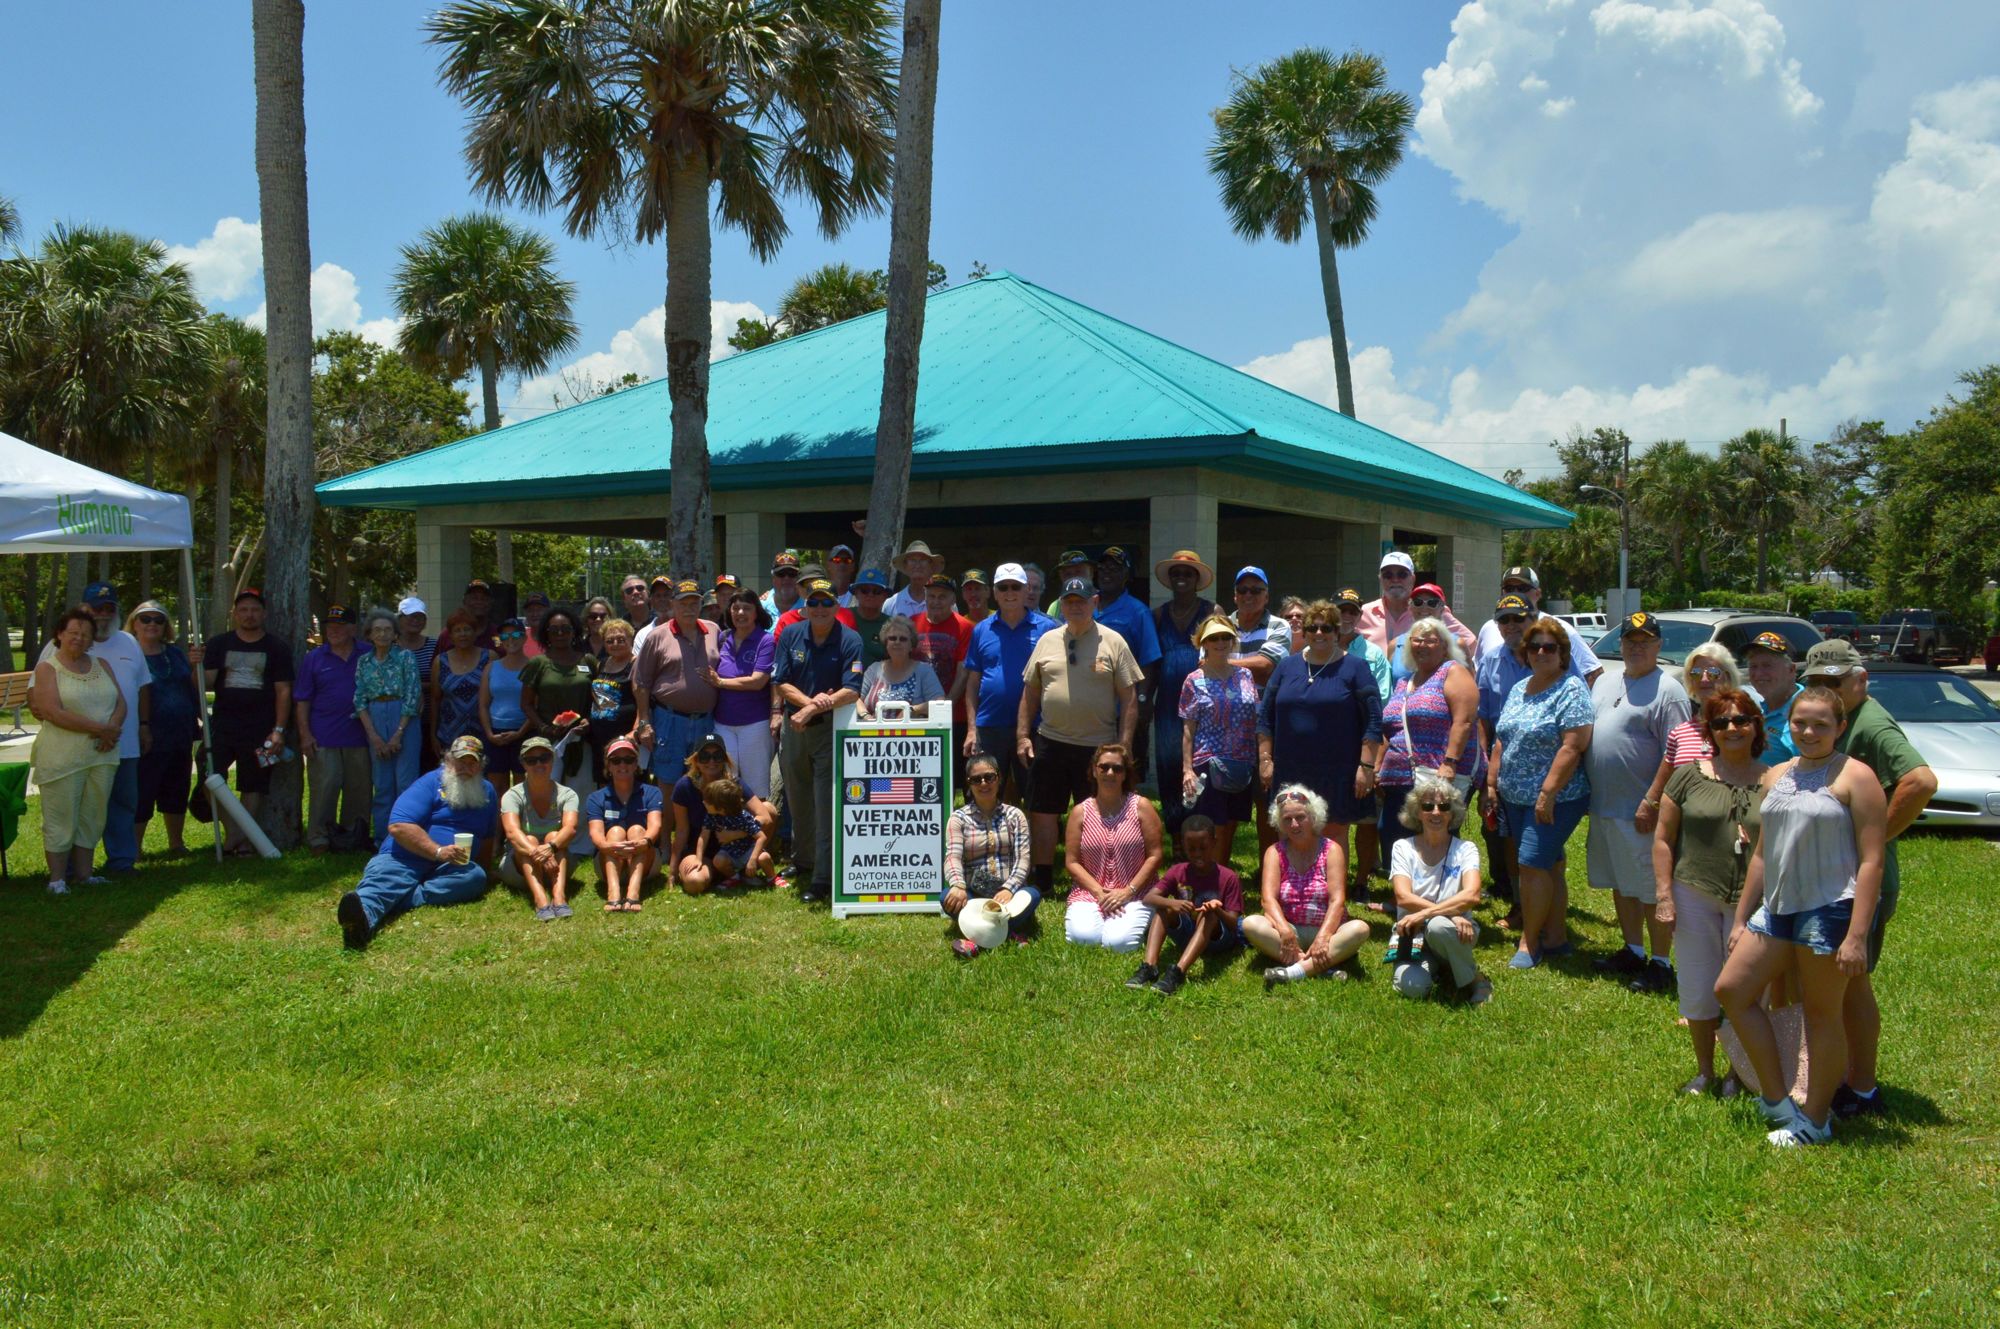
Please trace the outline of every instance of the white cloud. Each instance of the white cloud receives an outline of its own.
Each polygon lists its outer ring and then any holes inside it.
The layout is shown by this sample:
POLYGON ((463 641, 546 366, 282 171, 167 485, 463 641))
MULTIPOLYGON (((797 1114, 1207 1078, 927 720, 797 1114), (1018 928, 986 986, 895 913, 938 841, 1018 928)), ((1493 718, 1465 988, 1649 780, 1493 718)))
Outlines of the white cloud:
MULTIPOLYGON (((521 381, 513 398, 515 414, 540 413, 571 399, 567 383, 608 385, 631 373, 648 380, 663 377, 666 368, 664 342, 664 304, 655 307, 628 327, 613 334, 606 348, 580 357, 557 370, 521 381)), ((768 317, 760 307, 749 301, 711 301, 711 359, 722 360, 735 352, 726 339, 735 333, 738 319, 762 319, 768 317)))
POLYGON ((1796 118, 1816 114, 1824 103, 1803 84, 1798 60, 1782 58, 1786 37, 1782 23, 1757 0, 1714 0, 1702 5, 1689 0, 1670 0, 1665 4, 1642 3, 1637 0, 1606 0, 1591 12, 1592 26, 1601 39, 1631 38, 1650 52, 1663 57, 1705 62, 1721 74, 1746 81, 1761 80, 1768 70, 1774 76, 1785 111, 1796 118))
POLYGON ((232 216, 219 219, 209 236, 191 246, 173 245, 168 247, 168 260, 184 265, 188 269, 198 295, 205 304, 237 299, 256 285, 262 271, 261 232, 259 225, 232 216))
MULTIPOLYGON (((356 332, 365 339, 385 347, 394 348, 403 321, 395 316, 363 320, 358 281, 352 272, 330 261, 319 265, 311 275, 310 298, 314 336, 343 331, 356 332)), ((260 329, 267 324, 267 303, 260 303, 257 309, 245 318, 245 322, 260 329)))
POLYGON ((1804 206, 1760 212, 1715 213, 1699 218, 1683 230, 1647 243, 1621 273, 1621 288, 1628 294, 1659 304, 1742 296, 1778 295, 1817 283, 1819 277, 1842 262, 1842 252, 1853 239, 1836 208, 1804 206))

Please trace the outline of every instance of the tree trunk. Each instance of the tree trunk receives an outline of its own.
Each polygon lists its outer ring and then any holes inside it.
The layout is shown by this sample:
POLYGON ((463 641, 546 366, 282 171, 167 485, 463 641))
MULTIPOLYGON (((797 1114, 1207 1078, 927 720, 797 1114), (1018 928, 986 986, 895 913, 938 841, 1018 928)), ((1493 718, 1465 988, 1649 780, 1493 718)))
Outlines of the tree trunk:
POLYGON ((1759 593, 1766 592, 1768 581, 1768 545, 1769 535, 1768 530, 1760 527, 1756 537, 1756 588, 1759 593))
POLYGON ((1336 374, 1338 410, 1351 418, 1355 415, 1351 373, 1336 259, 1336 247, 1332 232, 1333 222, 1326 187, 1316 181, 1309 184, 1315 238, 1317 243, 1324 297, 1336 374))
POLYGON ((24 570, 25 592, 23 600, 23 661, 31 666, 37 658, 40 633, 40 581, 41 561, 39 555, 24 555, 24 570))
POLYGON ((937 45, 941 0, 906 0, 899 85, 883 376, 872 483, 861 567, 891 567, 903 538, 914 441, 914 422, 928 285, 933 130, 938 64, 937 45))
POLYGON ((211 634, 224 631, 225 619, 235 587, 230 580, 232 554, 231 527, 232 523, 234 439, 225 439, 218 444, 213 494, 214 513, 214 538, 210 612, 206 628, 211 634))
MULTIPOLYGON (((498 429, 501 423, 498 399, 498 369, 496 352, 489 346, 483 350, 480 359, 484 417, 483 431, 489 432, 498 429)), ((496 527, 495 534, 497 580, 511 584, 515 581, 513 551, 510 532, 496 527)))
POLYGON ((64 607, 76 605, 81 601, 83 590, 90 580, 87 553, 65 554, 66 572, 63 599, 64 607))
MULTIPOLYGON (((314 467, 310 396, 312 341, 302 45, 304 20, 303 0, 253 0, 253 44, 256 99, 256 153, 267 309, 267 433, 264 495, 267 573, 264 585, 269 630, 301 652, 310 627, 310 556, 315 526, 314 467)), ((279 763, 258 819, 279 849, 299 843, 303 780, 300 761, 279 763)))
POLYGON ((668 264, 664 335, 671 406, 670 509, 668 528, 669 565, 673 576, 708 584, 713 571, 713 534, 709 485, 710 463, 705 431, 710 360, 711 245, 710 182, 706 163, 682 160, 669 168, 668 264))

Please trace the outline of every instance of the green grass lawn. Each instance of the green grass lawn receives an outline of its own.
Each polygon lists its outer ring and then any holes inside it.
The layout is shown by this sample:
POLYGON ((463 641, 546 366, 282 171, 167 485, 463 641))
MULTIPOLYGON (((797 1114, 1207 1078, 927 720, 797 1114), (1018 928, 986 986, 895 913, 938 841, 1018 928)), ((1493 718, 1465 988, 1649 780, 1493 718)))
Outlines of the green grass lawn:
MULTIPOLYGON (((593 888, 575 920, 543 926, 511 895, 399 919, 362 955, 341 950, 331 906, 363 860, 177 861, 61 901, 43 895, 33 811, 0 902, 0 1324, 839 1324, 1984 1325, 2000 1321, 2000 1017, 1992 966, 1994 845, 1921 835, 1904 846, 1904 902, 1881 973, 1892 1119, 1847 1129, 1833 1148, 1774 1152, 1748 1104, 1676 1099, 1692 1063, 1671 1005, 1596 979, 1585 956, 1524 975, 1504 968, 1509 943, 1489 927, 1482 953, 1496 999, 1476 1011, 1399 999, 1373 945, 1363 979, 1265 992, 1243 958, 1204 972, 1174 999, 1122 988, 1133 960, 1066 946, 1055 907, 1042 944, 956 961, 937 918, 832 919, 785 896, 655 899, 640 916, 602 916, 593 888)), ((1608 944, 1608 902, 1578 886, 1573 919, 1587 950, 1608 944)))

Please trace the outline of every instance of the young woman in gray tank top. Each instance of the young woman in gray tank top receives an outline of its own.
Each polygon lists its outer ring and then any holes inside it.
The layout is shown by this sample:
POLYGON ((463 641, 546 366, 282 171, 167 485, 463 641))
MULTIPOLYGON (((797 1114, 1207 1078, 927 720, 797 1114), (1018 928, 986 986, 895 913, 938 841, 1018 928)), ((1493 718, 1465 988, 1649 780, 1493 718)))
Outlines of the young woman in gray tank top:
POLYGON ((1830 689, 1804 689, 1794 702, 1788 724, 1799 755, 1765 774, 1760 835, 1746 877, 1716 994, 1745 1047, 1761 1086, 1784 1083, 1770 1022, 1757 999, 1773 979, 1795 964, 1801 981, 1809 1062, 1805 1103, 1786 1098, 1761 1100, 1760 1106, 1774 1127, 1766 1138, 1776 1146, 1816 1144, 1831 1140, 1831 1101, 1846 1071, 1847 1049, 1842 1010, 1847 983, 1866 972, 1866 938, 1879 898, 1885 850, 1886 803, 1879 782, 1866 765, 1833 749, 1846 723, 1842 702, 1830 689))

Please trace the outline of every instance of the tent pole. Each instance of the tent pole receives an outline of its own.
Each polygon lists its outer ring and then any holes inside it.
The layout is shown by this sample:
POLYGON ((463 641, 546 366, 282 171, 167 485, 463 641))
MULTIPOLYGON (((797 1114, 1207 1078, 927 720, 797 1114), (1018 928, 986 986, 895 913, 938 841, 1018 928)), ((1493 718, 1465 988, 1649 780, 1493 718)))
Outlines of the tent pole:
MULTIPOLYGON (((197 608, 192 549, 185 547, 181 551, 184 599, 183 620, 188 628, 190 642, 200 641, 200 618, 197 608)), ((203 743, 206 776, 214 775, 213 745, 205 683, 206 664, 197 668, 194 679, 203 743)), ((221 862, 223 833, 219 810, 214 813, 216 819, 211 822, 216 861, 221 862)))

